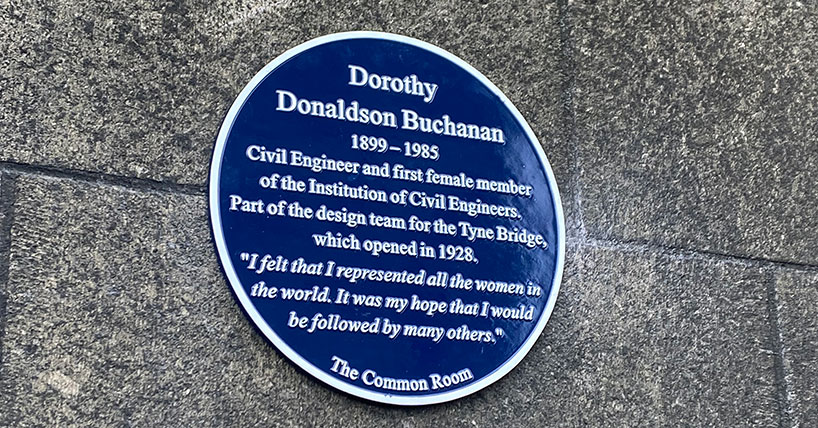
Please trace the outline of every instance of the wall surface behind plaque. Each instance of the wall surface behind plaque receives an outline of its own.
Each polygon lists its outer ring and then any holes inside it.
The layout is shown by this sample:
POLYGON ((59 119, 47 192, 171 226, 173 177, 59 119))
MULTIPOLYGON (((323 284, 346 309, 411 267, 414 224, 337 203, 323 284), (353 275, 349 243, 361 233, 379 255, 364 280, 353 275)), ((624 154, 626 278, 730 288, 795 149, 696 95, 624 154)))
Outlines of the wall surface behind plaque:
POLYGON ((662 2, 581 1, 377 2, 151 2, 118 0, 113 2, 0 2, 0 411, 0 426, 348 426, 739 425, 813 426, 818 424, 818 88, 818 6, 813 2, 662 2), (233 98, 261 67, 287 49, 316 36, 346 30, 380 30, 415 37, 446 49, 478 68, 511 99, 538 135, 558 178, 568 225, 568 253, 561 295, 545 332, 522 363, 501 381, 467 398, 427 408, 399 408, 370 404, 330 390, 291 366, 256 333, 232 298, 214 256, 206 211, 206 178, 214 137, 233 98))

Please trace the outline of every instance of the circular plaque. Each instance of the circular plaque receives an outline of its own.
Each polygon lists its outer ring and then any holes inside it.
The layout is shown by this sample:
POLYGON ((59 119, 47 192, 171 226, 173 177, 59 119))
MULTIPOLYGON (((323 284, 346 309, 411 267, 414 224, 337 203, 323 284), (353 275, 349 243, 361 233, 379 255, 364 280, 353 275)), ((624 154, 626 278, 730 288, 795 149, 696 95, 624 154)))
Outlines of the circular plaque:
POLYGON ((385 33, 357 32, 324 36, 287 51, 263 68, 247 85, 230 108, 218 135, 211 164, 209 191, 210 215, 218 256, 233 293, 250 320, 277 349, 303 370, 339 390, 370 400, 401 405, 431 404, 452 400, 480 390, 509 372, 526 354, 542 332, 557 297, 564 258, 564 228, 560 199, 551 168, 532 130, 508 99, 478 71, 448 52, 418 40, 385 33))

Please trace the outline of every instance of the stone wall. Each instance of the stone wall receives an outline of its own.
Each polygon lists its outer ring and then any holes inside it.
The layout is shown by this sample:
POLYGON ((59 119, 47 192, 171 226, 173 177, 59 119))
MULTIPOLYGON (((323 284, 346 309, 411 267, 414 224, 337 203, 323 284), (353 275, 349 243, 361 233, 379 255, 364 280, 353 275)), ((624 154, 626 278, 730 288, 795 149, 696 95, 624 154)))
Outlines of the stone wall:
POLYGON ((187 1, 179 2, 116 1, 112 2, 0 2, 0 416, 0 426, 546 426, 621 425, 814 426, 818 423, 818 49, 818 6, 813 2, 724 2, 520 1, 420 2, 187 1), (256 333, 233 299, 219 269, 209 231, 205 184, 215 135, 233 98, 262 66, 290 47, 320 35, 347 30, 387 31, 418 38, 448 50, 478 68, 512 100, 540 138, 560 184, 568 228, 566 272, 556 309, 543 335, 523 362, 501 381, 469 397, 432 407, 402 408, 371 404, 329 389, 288 363, 256 333))

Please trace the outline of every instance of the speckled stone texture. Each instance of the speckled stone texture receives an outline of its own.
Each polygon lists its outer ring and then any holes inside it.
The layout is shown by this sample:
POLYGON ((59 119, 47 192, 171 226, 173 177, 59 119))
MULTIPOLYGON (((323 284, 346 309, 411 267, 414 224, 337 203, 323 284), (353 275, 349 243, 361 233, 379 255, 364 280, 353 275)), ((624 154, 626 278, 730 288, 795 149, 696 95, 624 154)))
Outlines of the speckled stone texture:
POLYGON ((333 427, 746 426, 818 426, 818 111, 818 6, 813 2, 645 2, 591 1, 365 2, 249 1, 187 2, 0 2, 0 370, 0 426, 329 426, 333 427), (454 402, 420 408, 400 408, 368 403, 330 389, 294 367, 267 344, 240 312, 219 270, 209 232, 204 189, 213 141, 226 111, 239 91, 260 68, 282 52, 314 37, 345 30, 382 30, 415 37, 449 50, 476 67, 509 96, 538 135, 555 170, 566 212, 569 246, 562 292, 545 332, 521 364, 493 386, 454 402))
POLYGON ((575 1, 571 17, 576 67, 574 97, 580 158, 582 203, 585 224, 590 234, 599 237, 800 263, 818 263, 818 129, 818 2, 711 2, 707 1, 627 2, 612 0, 596 2, 575 1))
POLYGON ((203 197, 146 191, 61 179, 21 176, 14 211, 28 213, 14 220, 2 373, 7 399, 0 402, 0 425, 252 426, 257 425, 326 426, 526 426, 542 424, 567 425, 672 425, 680 423, 735 425, 772 423, 777 416, 765 288, 773 278, 768 273, 739 264, 590 247, 572 249, 565 282, 557 310, 544 335, 521 365, 500 382, 466 399, 422 409, 403 409, 366 403, 328 389, 291 366, 257 335, 234 303, 211 251, 203 197))
MULTIPOLYGON (((355 30, 381 30, 419 38, 459 55, 487 76, 516 103, 550 153, 558 148, 561 82, 553 76, 559 73, 559 28, 556 2, 522 1, 486 2, 463 5, 447 2, 326 2, 298 1, 157 2, 119 1, 6 3, 0 6, 0 101, 4 107, 0 111, 0 159, 199 185, 205 181, 213 142, 224 115, 238 93, 257 71, 284 51, 310 39, 335 32, 355 30)), ((566 156, 555 155, 557 170, 566 162, 566 156)))
POLYGON ((782 340, 784 344, 783 356, 786 380, 789 390, 790 398, 788 403, 793 425, 799 424, 801 427, 818 426, 818 272, 803 272, 784 270, 776 278, 776 286, 778 293, 778 310, 782 340))
POLYGON ((7 295, 6 285, 8 280, 10 249, 10 230, 13 212, 13 205, 15 198, 14 180, 0 172, 0 387, 2 386, 4 353, 3 355, 3 345, 5 329, 5 319, 7 295))
POLYGON ((566 288, 562 294, 556 319, 551 321, 550 330, 559 332, 555 340, 568 339, 560 344, 561 374, 570 386, 559 392, 571 398, 565 411, 574 414, 570 426, 771 426, 779 421, 774 376, 773 345, 767 320, 767 289, 772 278, 769 272, 740 263, 711 260, 692 256, 666 255, 643 250, 619 250, 591 247, 575 255, 566 288))
MULTIPOLYGON (((11 219, 12 214, 11 209, 13 205, 15 189, 14 188, 14 182, 11 178, 0 173, 0 323, 2 320, 2 285, 7 280, 9 252, 10 242, 9 235, 11 219)), ((2 356, 0 356, 0 361, 2 361, 2 356)))

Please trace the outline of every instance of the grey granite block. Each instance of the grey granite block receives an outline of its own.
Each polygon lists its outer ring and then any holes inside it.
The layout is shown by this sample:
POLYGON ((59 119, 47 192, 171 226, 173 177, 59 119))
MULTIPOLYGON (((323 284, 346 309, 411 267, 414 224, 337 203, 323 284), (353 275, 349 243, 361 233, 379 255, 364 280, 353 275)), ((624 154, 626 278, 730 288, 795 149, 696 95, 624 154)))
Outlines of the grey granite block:
POLYGON ((13 199, 13 180, 0 172, 0 380, 3 376, 2 364, 4 360, 3 351, 3 343, 5 334, 6 294, 10 246, 9 232, 10 232, 11 210, 13 199))
POLYGON ((320 35, 349 30, 380 30, 416 37, 458 54, 492 79, 517 105, 542 140, 566 190, 569 154, 561 139, 561 80, 559 66, 560 40, 556 2, 511 1, 457 5, 446 1, 405 3, 390 1, 377 3, 340 1, 318 2, 281 0, 267 3, 244 0, 220 2, 161 2, 135 1, 62 3, 39 2, 20 4, 13 2, 0 7, 0 101, 5 108, 0 109, 0 160, 184 183, 205 184, 214 139, 225 113, 241 89, 260 68, 286 50, 320 35))
POLYGON ((510 374, 509 378, 544 378, 544 387, 519 390, 519 398, 530 396, 556 424, 571 426, 777 426, 780 416, 775 381, 774 352, 768 313, 767 289, 773 280, 770 272, 743 264, 696 257, 665 255, 648 251, 587 248, 574 256, 553 318, 527 364, 510 374))
POLYGON ((781 340, 783 347, 784 373, 786 378, 788 410, 794 426, 808 427, 818 425, 818 349, 818 273, 791 270, 787 269, 779 272, 776 277, 776 287, 778 299, 778 315, 781 340))
POLYGON ((574 1, 571 14, 577 69, 574 97, 581 154, 581 189, 586 228, 593 237, 642 242, 736 255, 814 264, 818 259, 818 145, 818 78, 818 5, 814 2, 675 2, 633 4, 614 0, 597 2, 574 1))
MULTIPOLYGON (((11 220, 13 203, 15 195, 14 180, 10 176, 0 173, 0 296, 2 296, 3 286, 7 277, 8 268, 7 264, 8 260, 10 224, 11 220)), ((0 317, 2 317, 2 308, 0 308, 0 317)))
POLYGON ((507 376, 482 391, 455 402, 423 408, 396 408, 367 403, 330 390, 294 368, 256 333, 233 300, 214 260, 203 197, 126 189, 117 186, 25 175, 18 178, 12 238, 5 337, 2 346, 0 425, 277 426, 520 426, 608 424, 771 424, 777 417, 766 295, 771 275, 739 264, 609 249, 571 247, 563 291, 548 327, 527 358, 507 376))
POLYGON ((220 398, 209 389, 229 364, 216 355, 204 365, 197 356, 211 344, 209 337, 224 341, 223 350, 238 343, 234 329, 242 323, 221 323, 219 316, 240 320, 240 315, 225 309, 230 297, 223 292, 205 227, 202 197, 141 194, 115 187, 90 185, 54 179, 21 178, 12 235, 12 251, 9 279, 2 387, 6 397, 0 407, 0 425, 71 425, 160 424, 177 416, 181 398, 197 389, 197 400, 184 403, 192 415, 202 414, 220 398))

